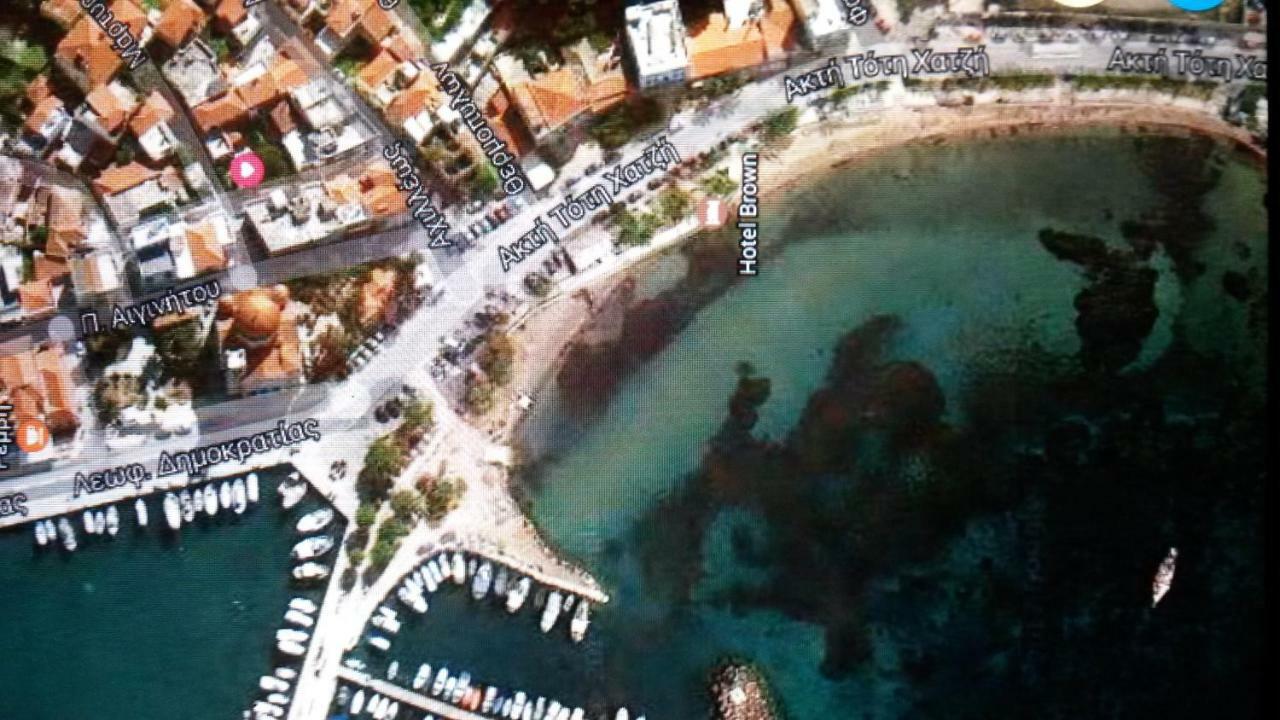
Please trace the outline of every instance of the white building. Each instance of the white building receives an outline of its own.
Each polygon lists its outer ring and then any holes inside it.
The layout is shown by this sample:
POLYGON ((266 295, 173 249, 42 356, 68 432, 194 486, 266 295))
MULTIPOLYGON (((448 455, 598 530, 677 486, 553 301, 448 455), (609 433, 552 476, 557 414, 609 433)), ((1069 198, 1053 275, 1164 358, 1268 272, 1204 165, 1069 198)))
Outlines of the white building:
POLYGON ((791 0, 801 24, 803 39, 810 48, 819 51, 844 51, 847 46, 851 29, 846 21, 843 5, 840 0, 791 0))
POLYGON ((636 5, 626 8, 627 42, 635 67, 638 85, 643 89, 671 83, 680 83, 685 80, 689 63, 685 40, 685 29, 677 0, 659 0, 643 5, 636 5))

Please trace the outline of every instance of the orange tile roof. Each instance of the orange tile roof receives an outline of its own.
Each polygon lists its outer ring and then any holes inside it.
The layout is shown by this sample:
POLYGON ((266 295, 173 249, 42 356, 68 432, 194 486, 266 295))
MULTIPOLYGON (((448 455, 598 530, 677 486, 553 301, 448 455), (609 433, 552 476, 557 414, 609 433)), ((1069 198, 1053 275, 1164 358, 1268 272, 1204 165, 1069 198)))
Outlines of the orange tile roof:
POLYGON ((542 74, 512 88, 513 100, 530 127, 537 134, 558 129, 588 108, 583 83, 579 76, 566 67, 542 74))
POLYGON ((43 420, 56 435, 76 429, 78 422, 74 410, 73 383, 61 349, 57 344, 0 358, 0 396, 6 396, 14 408, 15 420, 34 419, 43 420))
POLYGON ((281 96, 271 73, 264 71, 261 75, 238 87, 233 91, 247 108, 257 108, 273 102, 281 96))
POLYGON ((145 12, 130 0, 117 0, 110 4, 109 8, 117 21, 127 26, 134 39, 138 40, 148 25, 148 21, 145 12))
POLYGON ((171 47, 177 48, 204 24, 206 16, 203 9, 190 0, 170 0, 155 28, 155 35, 171 47))
POLYGON ((727 19, 722 13, 713 13, 699 26, 691 27, 688 34, 690 51, 691 79, 699 79, 753 67, 771 59, 775 59, 794 46, 796 25, 794 13, 786 2, 775 2, 758 23, 749 23, 737 29, 729 29, 727 19))
POLYGON ((46 278, 45 280, 35 280, 23 283, 19 286, 17 290, 22 308, 25 314, 30 315, 51 311, 56 307, 52 282, 46 278))
POLYGON ((55 96, 50 96, 39 102, 28 116, 24 127, 28 132, 33 134, 38 133, 42 125, 60 108, 64 106, 63 101, 55 96))
POLYGON ((627 91, 627 81, 624 73, 620 69, 607 74, 594 83, 587 85, 587 99, 593 111, 598 113, 606 110, 625 99, 627 91))
POLYGON ((505 91, 499 90, 490 99, 486 106, 485 113, 495 133, 518 157, 522 157, 536 147, 532 138, 525 132, 517 110, 511 102, 505 91))
POLYGON ((275 83, 282 93, 288 93, 308 83, 309 77, 299 64, 282 53, 278 53, 274 62, 270 68, 270 73, 275 83))
POLYGON ((288 102, 282 100, 275 105, 270 111, 269 116, 272 123, 277 132, 282 136, 287 134, 291 131, 296 128, 296 122, 293 117, 292 109, 288 102))
POLYGON ((372 167, 362 175, 359 182, 362 192, 362 202, 372 215, 379 217, 389 216, 405 210, 405 198, 396 186, 396 176, 389 166, 380 164, 372 167))
POLYGON ((434 109, 440 106, 443 96, 435 76, 431 73, 424 71, 419 74, 412 84, 393 99, 386 109, 386 116, 391 122, 399 124, 427 109, 434 109))
POLYGON ((383 46, 401 60, 409 60, 421 58, 425 55, 426 49, 421 40, 412 32, 403 29, 382 42, 383 46))
POLYGON ((197 105, 192 111, 196 123, 202 131, 206 132, 241 119, 246 115, 248 108, 238 93, 230 92, 219 97, 197 105))
POLYGON ((130 189, 159 176, 159 172, 135 162, 122 166, 111 166, 105 169, 94 182, 95 189, 103 195, 114 195, 130 189))
POLYGON ((34 257, 33 268, 34 276, 37 281, 47 280, 56 281, 69 275, 69 271, 66 259, 53 257, 37 251, 34 257))
POLYGON ((220 344, 224 350, 239 347, 245 351, 246 367, 240 381, 240 390, 247 392, 303 378, 302 356, 297 328, 297 313, 289 303, 287 290, 259 289, 238 293, 220 302, 217 331, 220 344), (262 332, 270 341, 258 347, 244 347, 238 339, 237 328, 242 324, 262 325, 262 332), (272 304, 262 308, 269 298, 272 304))
POLYGON ((134 108, 124 103, 108 85, 101 85, 90 92, 86 98, 86 101, 100 119, 100 123, 107 132, 113 134, 117 132, 129 118, 134 108))
POLYGON ((56 418, 58 414, 69 414, 74 426, 75 422, 73 384, 61 350, 57 344, 35 352, 35 364, 39 371, 47 400, 51 406, 49 414, 55 418, 51 425, 62 423, 67 420, 56 418))
POLYGON ((336 0, 331 7, 325 19, 326 25, 340 37, 346 37, 357 24, 366 12, 373 4, 375 0, 336 0))
POLYGON ((398 60, 391 52, 384 50, 376 55, 372 61, 365 65, 358 74, 358 81, 364 85, 369 91, 375 90, 393 76, 399 64, 398 60))
POLYGON ((359 26, 362 34, 373 43, 379 43, 392 34, 395 29, 395 23, 389 12, 373 3, 360 19, 359 26))
POLYGON ((61 228, 51 227, 47 241, 45 251, 48 256, 65 259, 81 244, 85 237, 84 231, 80 228, 61 228))
POLYGON ((215 10, 215 17, 229 27, 234 27, 240 24, 247 17, 248 12, 244 5, 244 0, 221 0, 215 10))
POLYGON ((207 221, 196 225, 189 225, 186 232, 186 240, 193 259, 193 263, 197 274, 225 268, 227 264, 226 252, 217 239, 217 228, 212 222, 207 221))
POLYGON ((40 6, 40 14, 53 20, 63 27, 68 27, 83 13, 83 9, 77 0, 44 0, 40 6))
POLYGON ((348 175, 344 174, 329 180, 325 183, 326 193, 340 204, 346 204, 359 201, 360 197, 360 190, 358 182, 348 175))
POLYGON ((55 52, 56 57, 63 60, 84 73, 90 84, 96 86, 106 83, 116 74, 123 62, 112 46, 111 40, 91 18, 82 17, 59 43, 55 52))
POLYGON ((130 130, 137 136, 141 136, 158 124, 169 120, 174 114, 174 110, 159 91, 152 91, 130 122, 130 130))

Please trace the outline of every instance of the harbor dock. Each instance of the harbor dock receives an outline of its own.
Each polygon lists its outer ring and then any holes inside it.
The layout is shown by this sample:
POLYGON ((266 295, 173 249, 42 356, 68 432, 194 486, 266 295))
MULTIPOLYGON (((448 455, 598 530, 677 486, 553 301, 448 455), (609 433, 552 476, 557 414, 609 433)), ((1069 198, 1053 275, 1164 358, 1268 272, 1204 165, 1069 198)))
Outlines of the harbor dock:
POLYGON ((437 717, 452 720, 490 720, 489 717, 468 711, 451 704, 419 694, 387 681, 375 678, 365 673, 343 667, 338 670, 338 677, 344 681, 373 691, 404 705, 411 706, 437 717))

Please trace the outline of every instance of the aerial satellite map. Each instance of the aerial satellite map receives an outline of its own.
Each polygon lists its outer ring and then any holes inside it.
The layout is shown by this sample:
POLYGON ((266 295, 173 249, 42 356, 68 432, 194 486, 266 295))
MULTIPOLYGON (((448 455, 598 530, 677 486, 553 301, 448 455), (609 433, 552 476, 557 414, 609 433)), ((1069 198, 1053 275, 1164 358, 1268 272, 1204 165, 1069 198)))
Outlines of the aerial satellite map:
POLYGON ((1270 468, 1267 0, 0 0, 0 623, 0 720, 546 720, 1249 719, 1266 717, 1270 468))

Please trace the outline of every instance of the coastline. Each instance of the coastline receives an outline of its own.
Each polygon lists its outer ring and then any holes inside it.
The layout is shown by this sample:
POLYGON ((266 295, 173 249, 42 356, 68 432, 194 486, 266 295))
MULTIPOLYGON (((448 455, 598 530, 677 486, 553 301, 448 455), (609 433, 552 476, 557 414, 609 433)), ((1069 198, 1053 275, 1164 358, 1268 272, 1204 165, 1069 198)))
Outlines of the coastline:
MULTIPOLYGON (((761 203, 773 201, 804 184, 820 181, 826 173, 846 169, 881 153, 914 144, 946 145, 953 143, 1050 134, 1070 134, 1097 127, 1141 134, 1209 137, 1229 144, 1265 167, 1266 153, 1252 142, 1249 132, 1202 112, 1174 107, 1119 103, 1060 105, 1046 103, 955 107, 898 108, 879 113, 875 122, 842 121, 803 125, 779 147, 762 150, 762 176, 768 183, 759 190, 761 203)), ((513 329, 519 341, 512 387, 536 397, 553 384, 571 348, 592 330, 593 321, 615 309, 623 288, 641 278, 668 253, 681 251, 697 232, 613 274, 593 281, 581 290, 556 296, 527 315, 513 329)), ((496 441, 522 449, 526 414, 511 407, 496 418, 496 441)))

